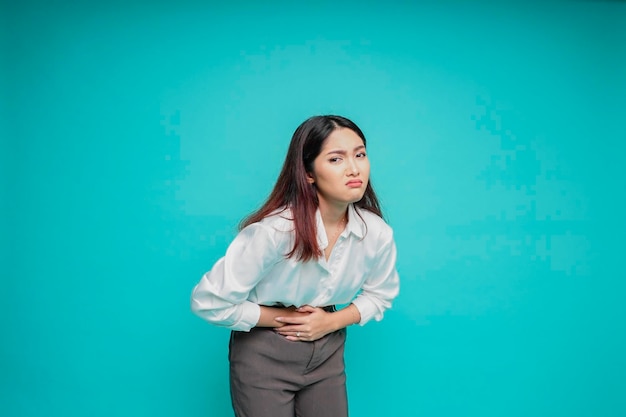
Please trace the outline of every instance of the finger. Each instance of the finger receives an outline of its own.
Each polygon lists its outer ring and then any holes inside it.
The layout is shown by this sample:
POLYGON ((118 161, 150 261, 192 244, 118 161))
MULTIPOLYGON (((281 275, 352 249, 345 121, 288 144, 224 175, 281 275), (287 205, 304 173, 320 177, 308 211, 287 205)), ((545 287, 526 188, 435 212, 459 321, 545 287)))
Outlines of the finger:
POLYGON ((306 342, 311 340, 312 339, 308 336, 301 333, 299 335, 297 334, 286 335, 285 338, 291 341, 295 341, 306 342))
POLYGON ((278 333, 284 334, 295 335, 298 333, 303 334, 305 330, 299 327, 289 327, 285 326, 283 327, 275 328, 274 330, 278 333))
POLYGON ((276 327, 275 326, 275 330, 288 331, 294 331, 301 330, 302 332, 302 329, 298 329, 300 325, 294 324, 284 324, 284 325, 276 327))
POLYGON ((279 317, 275 318, 275 321, 282 323, 298 325, 299 324, 303 324, 307 322, 308 318, 309 317, 279 317))
POLYGON ((304 334, 300 331, 290 331, 286 332, 282 331, 277 331, 278 334, 290 340, 296 341, 301 340, 304 338, 304 334))
POLYGON ((301 330, 294 330, 284 331, 282 328, 275 331, 277 333, 281 335, 295 338, 299 340, 304 340, 308 338, 309 334, 301 330))

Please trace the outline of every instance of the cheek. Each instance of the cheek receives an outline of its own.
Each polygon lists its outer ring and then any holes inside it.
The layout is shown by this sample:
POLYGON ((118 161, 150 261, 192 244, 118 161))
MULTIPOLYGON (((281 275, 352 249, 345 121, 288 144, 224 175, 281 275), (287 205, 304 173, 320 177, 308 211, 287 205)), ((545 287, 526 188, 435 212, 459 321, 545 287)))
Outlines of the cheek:
POLYGON ((369 161, 364 161, 363 165, 362 163, 361 171, 363 175, 369 176, 370 170, 370 166, 369 161))

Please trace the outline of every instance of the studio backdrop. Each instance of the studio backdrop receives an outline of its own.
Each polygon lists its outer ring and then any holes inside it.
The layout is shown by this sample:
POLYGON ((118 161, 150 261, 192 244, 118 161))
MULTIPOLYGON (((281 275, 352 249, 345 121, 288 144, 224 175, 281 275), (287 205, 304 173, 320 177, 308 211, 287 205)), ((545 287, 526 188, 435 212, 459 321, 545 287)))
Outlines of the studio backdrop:
POLYGON ((228 330, 206 324, 189 311, 191 288, 225 251, 241 219, 260 205, 273 187, 294 129, 305 119, 315 114, 340 114, 357 122, 367 137, 374 184, 397 243, 401 293, 382 322, 349 328, 346 355, 351 416, 514 417, 623 417, 626 413, 626 286, 623 269, 625 221, 626 3, 618 1, 483 2, 476 1, 296 2, 125 1, 46 2, 33 0, 1 5, 0 86, 2 285, 0 292, 0 414, 9 417, 170 417, 231 416, 227 356, 228 330))

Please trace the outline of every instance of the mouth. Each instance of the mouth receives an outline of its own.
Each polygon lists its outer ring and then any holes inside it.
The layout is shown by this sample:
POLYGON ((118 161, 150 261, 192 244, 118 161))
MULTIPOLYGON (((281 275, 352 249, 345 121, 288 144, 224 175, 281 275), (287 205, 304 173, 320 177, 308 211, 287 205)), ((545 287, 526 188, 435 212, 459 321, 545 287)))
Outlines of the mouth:
POLYGON ((357 188, 362 186, 363 182, 362 180, 351 180, 346 183, 346 186, 353 188, 357 188))

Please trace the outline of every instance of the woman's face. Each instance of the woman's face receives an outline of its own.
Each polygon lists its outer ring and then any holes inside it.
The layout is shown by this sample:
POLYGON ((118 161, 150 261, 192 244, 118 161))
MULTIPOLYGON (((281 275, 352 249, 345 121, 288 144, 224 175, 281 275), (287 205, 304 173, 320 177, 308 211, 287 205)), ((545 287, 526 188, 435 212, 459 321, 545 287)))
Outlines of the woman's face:
POLYGON ((346 128, 340 128, 333 131, 324 142, 320 153, 313 162, 313 172, 308 174, 308 181, 316 185, 320 205, 342 207, 358 201, 363 197, 369 180, 370 166, 363 140, 353 131, 346 128))

